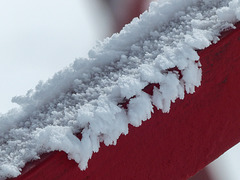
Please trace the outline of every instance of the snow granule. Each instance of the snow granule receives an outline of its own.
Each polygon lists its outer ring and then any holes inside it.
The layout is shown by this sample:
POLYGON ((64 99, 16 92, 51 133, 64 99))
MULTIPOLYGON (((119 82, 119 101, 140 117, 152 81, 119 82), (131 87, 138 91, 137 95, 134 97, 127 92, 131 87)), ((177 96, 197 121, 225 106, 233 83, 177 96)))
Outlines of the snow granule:
POLYGON ((101 143, 108 145, 116 144, 120 134, 128 134, 128 125, 139 126, 146 120, 150 118, 154 106, 165 112, 169 112, 172 102, 179 98, 183 99, 186 93, 194 93, 196 87, 200 87, 202 74, 199 58, 196 50, 203 49, 218 41, 220 33, 226 29, 234 28, 234 23, 240 20, 240 0, 161 0, 151 3, 149 10, 143 13, 140 18, 136 18, 129 24, 124 27, 121 32, 99 43, 89 53, 89 59, 77 59, 67 68, 57 73, 46 82, 39 83, 34 90, 28 91, 26 95, 14 97, 13 101, 19 104, 21 108, 10 111, 6 114, 0 116, 0 180, 9 177, 15 177, 19 175, 26 162, 38 159, 40 154, 52 151, 65 151, 70 159, 74 159, 82 170, 86 169, 93 152, 98 152, 101 143), (147 85, 152 83, 159 84, 159 87, 154 87, 153 96, 142 91, 147 85), (81 139, 76 138, 76 134, 81 134, 81 139), (126 107, 122 106, 125 102, 126 107))

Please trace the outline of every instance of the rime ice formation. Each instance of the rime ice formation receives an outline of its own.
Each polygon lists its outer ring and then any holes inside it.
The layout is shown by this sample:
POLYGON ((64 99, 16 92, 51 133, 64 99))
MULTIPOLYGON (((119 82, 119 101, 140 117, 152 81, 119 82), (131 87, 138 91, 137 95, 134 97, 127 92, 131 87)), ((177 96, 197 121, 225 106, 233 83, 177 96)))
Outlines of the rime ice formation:
POLYGON ((185 93, 194 93, 196 87, 200 86, 201 78, 201 65, 196 50, 206 48, 212 43, 217 43, 221 31, 231 28, 235 28, 233 24, 240 20, 240 1, 236 0, 162 0, 152 3, 149 9, 138 18, 133 19, 131 23, 125 26, 120 33, 112 36, 99 43, 89 53, 89 59, 78 59, 67 68, 55 74, 53 78, 44 83, 39 83, 34 90, 30 90, 25 96, 14 97, 13 101, 21 105, 20 109, 11 111, 0 117, 0 180, 9 177, 15 177, 19 175, 26 162, 39 158, 40 154, 56 150, 65 151, 70 159, 74 159, 82 170, 86 169, 88 161, 91 157, 93 152, 98 152, 101 141, 107 145, 116 144, 120 134, 128 134, 128 125, 140 126, 142 122, 150 118, 153 110, 153 105, 165 112, 169 112, 171 103, 178 98, 183 99, 185 93), (158 83, 160 88, 155 87, 152 96, 142 91, 149 83, 158 83), (127 109, 119 105, 129 98, 129 103, 127 109), (83 134, 80 141, 76 136, 77 132, 83 134))

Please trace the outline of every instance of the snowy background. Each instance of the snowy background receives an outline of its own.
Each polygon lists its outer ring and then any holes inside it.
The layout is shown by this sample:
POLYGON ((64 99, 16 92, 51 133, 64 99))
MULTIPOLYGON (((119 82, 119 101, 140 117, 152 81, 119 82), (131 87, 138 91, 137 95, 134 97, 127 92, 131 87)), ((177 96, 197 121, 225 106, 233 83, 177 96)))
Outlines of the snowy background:
POLYGON ((0 0, 0 22, 1 26, 0 31, 0 85, 1 89, 0 98, 0 113, 6 113, 11 107, 17 106, 10 102, 12 97, 18 95, 22 95, 37 84, 39 80, 47 80, 56 72, 73 62, 76 57, 86 57, 89 50, 95 44, 96 40, 101 40, 110 34, 111 30, 111 19, 107 8, 100 4, 100 1, 92 0, 88 1, 80 0, 73 0, 69 1, 61 0, 37 0, 33 1, 29 0, 12 0, 10 1, 0 0))
MULTIPOLYGON (((98 0, 74 0, 70 1, 60 0, 37 0, 33 1, 29 0, 14 0, 8 1, 4 0, 0 0, 0 84, 1 91, 0 96, 0 113, 5 113, 12 108, 17 106, 10 102, 12 97, 18 95, 22 95, 35 86, 39 80, 45 81, 55 73, 68 65, 78 57, 86 57, 89 49, 93 46, 97 40, 101 40, 105 37, 110 35, 113 31, 114 23, 110 10, 105 4, 98 0)), ((238 145, 232 149, 231 153, 229 152, 211 164, 208 169, 213 180, 240 180, 240 175, 238 170, 240 165, 240 146, 238 145)))

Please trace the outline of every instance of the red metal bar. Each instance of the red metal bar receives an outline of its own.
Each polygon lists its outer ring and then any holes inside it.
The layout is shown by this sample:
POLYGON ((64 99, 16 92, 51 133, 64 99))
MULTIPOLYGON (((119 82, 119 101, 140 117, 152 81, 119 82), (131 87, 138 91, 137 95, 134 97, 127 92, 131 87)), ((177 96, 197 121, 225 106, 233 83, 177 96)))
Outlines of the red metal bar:
MULTIPOLYGON (((42 159, 36 166, 25 169, 22 175, 14 179, 19 180, 62 180, 69 179, 73 180, 86 179, 102 179, 106 180, 119 179, 186 179, 193 175, 209 163, 240 141, 240 94, 240 54, 239 50, 240 44, 240 28, 229 31, 221 41, 200 52, 203 74, 202 84, 193 95, 188 95, 182 100, 177 100, 171 107, 170 113, 165 114, 155 109, 151 119, 143 123, 140 127, 136 128, 131 126, 127 136, 121 136, 116 146, 108 146, 102 145, 99 152, 95 154, 89 162, 89 168, 85 171, 81 171, 73 160, 68 160, 66 154, 62 152, 55 152, 42 159)), ((30 165, 34 165, 33 161, 30 165)))

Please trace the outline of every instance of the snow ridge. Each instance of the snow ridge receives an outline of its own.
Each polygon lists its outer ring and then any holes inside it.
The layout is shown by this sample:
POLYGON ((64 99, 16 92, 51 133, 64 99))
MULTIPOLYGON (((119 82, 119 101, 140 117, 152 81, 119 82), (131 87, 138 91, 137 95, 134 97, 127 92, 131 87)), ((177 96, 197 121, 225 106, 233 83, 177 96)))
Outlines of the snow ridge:
POLYGON ((25 96, 14 97, 13 101, 21 105, 21 109, 11 111, 4 115, 0 115, 0 180, 9 177, 15 177, 19 175, 26 162, 39 158, 40 154, 56 150, 67 152, 69 159, 74 159, 82 170, 86 169, 88 161, 91 157, 93 152, 98 152, 101 141, 108 145, 116 144, 120 134, 128 134, 128 125, 139 126, 146 120, 150 118, 154 106, 165 112, 169 112, 171 103, 178 98, 183 99, 185 93, 195 93, 195 88, 200 86, 202 73, 198 55, 196 50, 206 48, 212 43, 217 43, 221 31, 231 28, 235 28, 233 24, 240 20, 240 0, 184 0, 180 1, 170 0, 160 0, 152 3, 149 9, 138 18, 136 18, 119 33, 98 43, 89 53, 89 59, 78 59, 67 68, 55 74, 53 78, 44 83, 39 83, 34 90, 30 90, 25 96), (153 96, 141 91, 150 83, 160 84, 159 88, 154 86, 153 96), (120 105, 129 99, 127 110, 120 105), (82 136, 81 141, 76 136, 79 132, 82 136))

